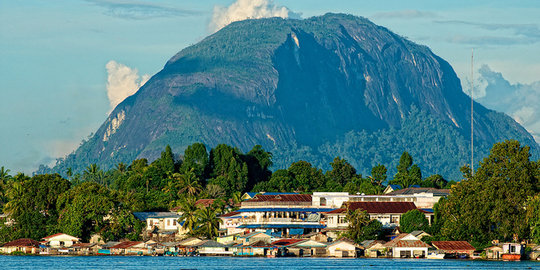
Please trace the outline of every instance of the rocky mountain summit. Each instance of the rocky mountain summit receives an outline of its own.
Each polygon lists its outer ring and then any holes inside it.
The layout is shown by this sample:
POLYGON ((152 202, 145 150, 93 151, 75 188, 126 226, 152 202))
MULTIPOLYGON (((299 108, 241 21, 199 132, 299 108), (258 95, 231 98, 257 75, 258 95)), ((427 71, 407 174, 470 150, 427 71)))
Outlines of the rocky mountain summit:
MULTIPOLYGON (((202 142, 211 148, 223 142, 247 151, 257 144, 274 154, 274 168, 287 167, 292 162, 302 159, 325 169, 335 156, 345 158, 365 175, 378 162, 393 170, 403 151, 408 151, 423 170, 424 177, 437 172, 450 179, 460 180, 459 167, 470 162, 470 99, 463 91, 459 80, 451 66, 425 46, 418 45, 364 18, 341 14, 328 14, 302 20, 271 18, 235 22, 196 44, 184 49, 170 59, 161 71, 155 75, 135 94, 118 105, 98 130, 73 153, 58 162, 52 171, 63 172, 70 167, 75 171, 81 171, 92 162, 109 169, 119 162, 126 162, 143 157, 153 160, 169 144, 176 153, 182 153, 187 146, 195 142, 202 142)), ((525 129, 508 116, 488 109, 475 102, 474 118, 476 157, 486 156, 492 144, 505 139, 516 139, 532 148, 532 155, 539 156, 539 147, 525 129)))

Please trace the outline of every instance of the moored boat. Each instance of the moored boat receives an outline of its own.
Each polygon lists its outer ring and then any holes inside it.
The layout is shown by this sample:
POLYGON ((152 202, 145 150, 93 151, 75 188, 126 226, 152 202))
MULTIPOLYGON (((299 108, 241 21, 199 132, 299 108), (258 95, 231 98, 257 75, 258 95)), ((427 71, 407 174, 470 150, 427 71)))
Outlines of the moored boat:
POLYGON ((442 253, 432 252, 433 253, 429 253, 426 257, 428 259, 444 259, 445 255, 446 254, 442 253))

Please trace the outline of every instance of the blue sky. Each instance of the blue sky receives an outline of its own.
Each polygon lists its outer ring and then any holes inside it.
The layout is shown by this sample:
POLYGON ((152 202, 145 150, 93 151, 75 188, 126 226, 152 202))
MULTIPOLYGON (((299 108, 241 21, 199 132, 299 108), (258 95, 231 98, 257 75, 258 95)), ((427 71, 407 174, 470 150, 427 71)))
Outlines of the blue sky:
MULTIPOLYGON (((53 0, 49 1, 28 0, 24 1, 0 1, 0 91, 1 95, 0 118, 2 125, 0 136, 0 165, 12 170, 30 173, 40 164, 51 164, 56 158, 70 153, 104 121, 118 98, 114 94, 122 96, 133 92, 147 77, 159 71, 168 59, 183 48, 199 41, 211 33, 217 12, 234 12, 227 8, 236 1, 113 0, 53 0)), ((363 16, 415 42, 429 46, 435 53, 450 62, 464 83, 469 81, 471 48, 475 50, 477 98, 488 107, 507 112, 538 137, 540 133, 540 18, 540 1, 417 1, 380 1, 255 0, 248 3, 263 3, 265 8, 278 11, 283 9, 305 18, 331 12, 340 12, 363 16)), ((241 16, 246 1, 239 0, 235 15, 241 16)))

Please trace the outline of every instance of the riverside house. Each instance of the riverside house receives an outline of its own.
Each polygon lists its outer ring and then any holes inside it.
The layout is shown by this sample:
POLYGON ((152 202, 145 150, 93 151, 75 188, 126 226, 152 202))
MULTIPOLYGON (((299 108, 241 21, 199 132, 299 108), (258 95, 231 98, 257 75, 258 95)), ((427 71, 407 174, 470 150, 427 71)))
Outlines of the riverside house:
POLYGON ((363 250, 363 247, 357 244, 353 241, 349 239, 345 238, 341 239, 328 244, 327 247, 327 256, 332 257, 358 257, 361 250, 363 250))
POLYGON ((405 233, 399 235, 392 240, 383 245, 391 251, 392 257, 397 258, 422 258, 426 256, 428 252, 429 245, 423 242, 419 239, 413 235, 405 233))
POLYGON ((466 241, 433 241, 431 244, 440 251, 441 251, 446 254, 450 254, 458 256, 462 256, 464 255, 468 257, 471 257, 476 249, 469 243, 466 241))
POLYGON ((51 248, 68 248, 72 246, 74 244, 80 242, 80 239, 76 237, 67 234, 61 233, 57 233, 43 238, 44 242, 43 243, 47 246, 51 248))
POLYGON ((0 247, 0 253, 10 254, 11 253, 16 252, 20 252, 30 254, 38 254, 40 249, 40 243, 37 241, 32 239, 22 238, 23 239, 19 239, 12 241, 6 243, 0 247))
POLYGON ((133 215, 138 219, 146 223, 146 227, 143 230, 143 239, 150 239, 160 241, 174 241, 180 239, 185 236, 187 232, 182 227, 183 223, 179 223, 178 220, 181 216, 181 215, 175 212, 134 212, 133 215))

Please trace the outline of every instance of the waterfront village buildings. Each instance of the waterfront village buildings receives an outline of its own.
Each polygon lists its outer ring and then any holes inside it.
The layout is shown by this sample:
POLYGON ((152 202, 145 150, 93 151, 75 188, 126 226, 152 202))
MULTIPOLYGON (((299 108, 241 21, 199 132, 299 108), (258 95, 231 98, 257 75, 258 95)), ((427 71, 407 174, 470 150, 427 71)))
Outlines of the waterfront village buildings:
MULTIPOLYGON (((80 239, 61 233, 45 237, 41 242, 29 239, 20 239, 6 243, 0 247, 0 253, 8 253, 15 252, 49 254, 112 255, 195 255, 261 256, 274 257, 280 256, 379 257, 428 257, 435 250, 448 255, 474 257, 475 248, 465 241, 437 241, 431 246, 422 241, 422 237, 430 235, 422 231, 416 231, 409 233, 400 233, 399 226, 402 215, 408 211, 417 209, 425 215, 429 222, 433 222, 433 207, 439 199, 448 195, 450 190, 414 187, 404 189, 394 186, 390 186, 380 195, 349 194, 344 192, 315 192, 311 194, 283 193, 247 193, 242 196, 243 201, 232 211, 221 215, 220 234, 216 239, 205 240, 196 238, 189 238, 179 219, 182 215, 178 208, 167 212, 136 212, 133 216, 146 223, 142 236, 142 241, 103 242, 98 236, 93 236, 90 243, 80 243, 80 239), (342 236, 348 226, 346 218, 347 210, 365 210, 371 219, 376 219, 381 222, 386 232, 388 242, 381 240, 367 240, 359 244, 342 236)), ((486 258, 491 259, 499 259, 509 255, 519 259, 525 249, 519 244, 503 243, 486 249, 486 258)), ((196 202, 201 207, 206 207, 212 204, 213 200, 204 199, 196 202)), ((540 246, 532 249, 537 258, 540 253, 540 246)))

